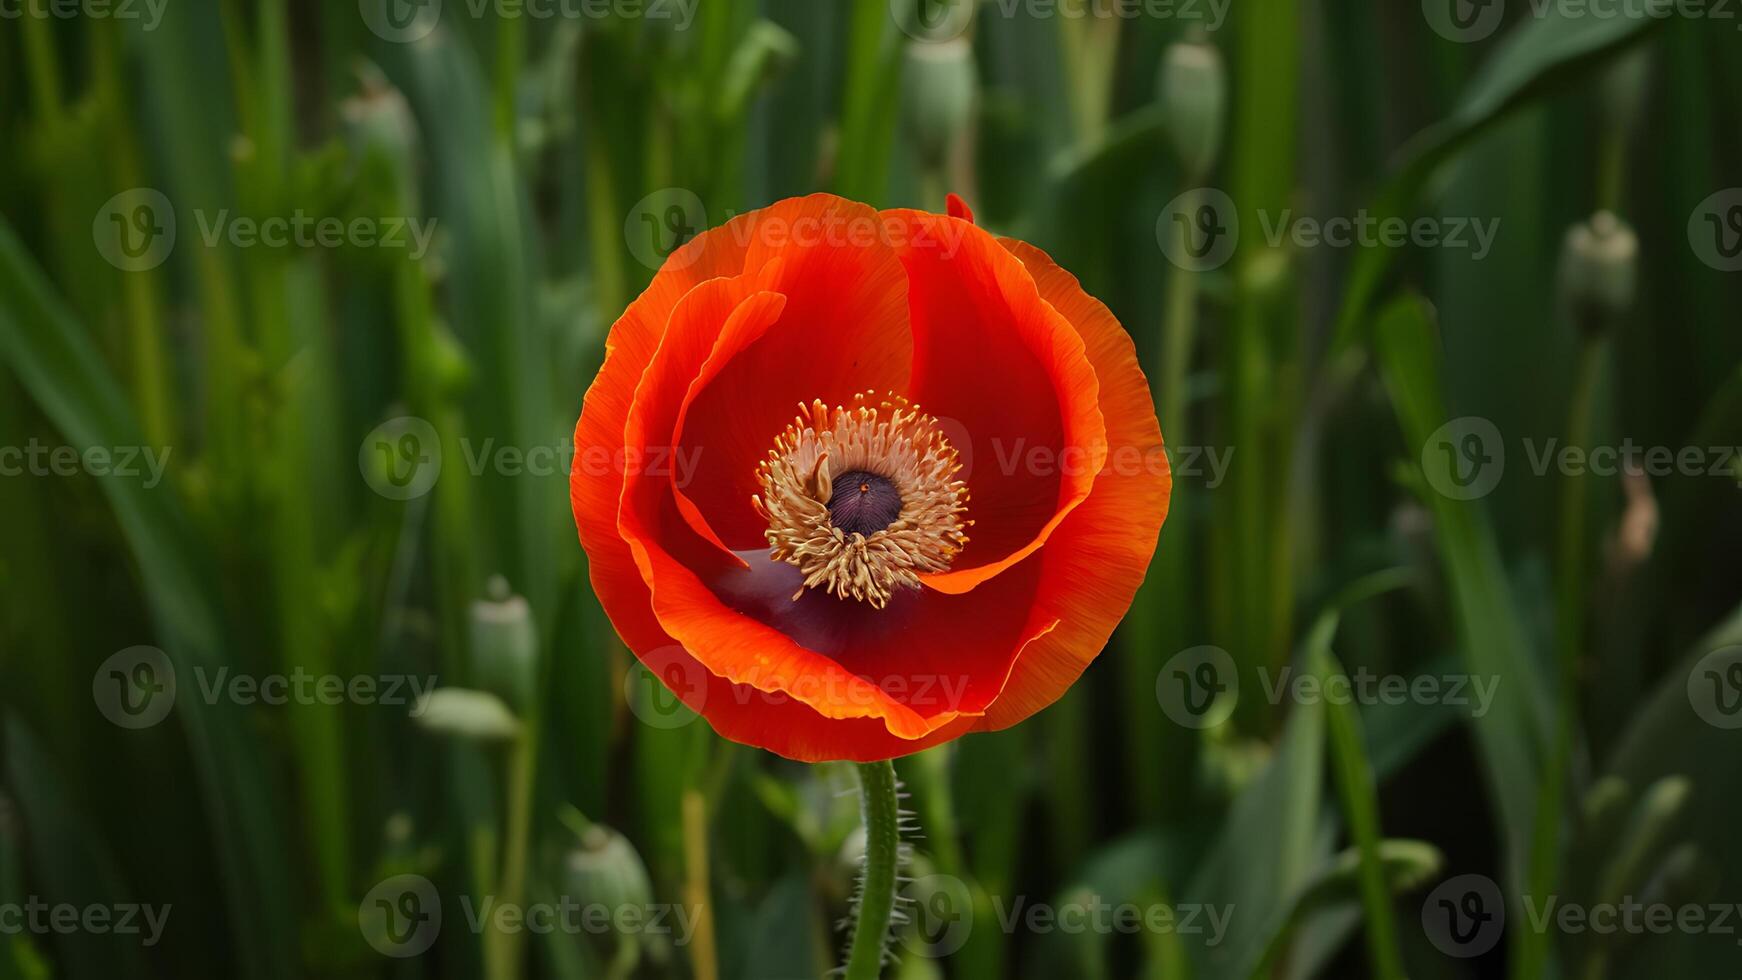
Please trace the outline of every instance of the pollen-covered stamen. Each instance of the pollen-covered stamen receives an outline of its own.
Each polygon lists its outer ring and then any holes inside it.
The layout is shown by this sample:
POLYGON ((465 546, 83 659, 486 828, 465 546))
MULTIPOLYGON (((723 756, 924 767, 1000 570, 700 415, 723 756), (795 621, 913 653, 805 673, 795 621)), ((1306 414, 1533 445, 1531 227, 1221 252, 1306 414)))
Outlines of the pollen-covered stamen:
POLYGON ((918 588, 920 574, 945 571, 966 543, 964 514, 969 491, 957 477, 961 462, 934 419, 898 397, 864 393, 849 406, 832 408, 819 401, 800 407, 800 414, 777 441, 758 471, 763 493, 752 498, 757 511, 767 520, 771 558, 799 567, 804 581, 794 598, 819 585, 840 598, 853 597, 882 609, 898 587, 918 588))

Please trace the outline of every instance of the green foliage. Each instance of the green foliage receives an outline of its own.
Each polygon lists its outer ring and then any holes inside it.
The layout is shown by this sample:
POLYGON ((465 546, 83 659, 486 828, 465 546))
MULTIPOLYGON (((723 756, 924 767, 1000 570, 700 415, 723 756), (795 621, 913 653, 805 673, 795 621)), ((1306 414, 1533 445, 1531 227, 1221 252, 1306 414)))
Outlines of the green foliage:
POLYGON ((1742 776, 1719 685, 1742 673, 1737 460, 1727 472, 1612 473, 1537 462, 1545 443, 1721 448, 1742 434, 1742 280, 1702 253, 1700 207, 1742 172, 1742 37, 1723 20, 1528 5, 1470 44, 1438 34, 1418 5, 1249 0, 1210 25, 1180 14, 1078 18, 1079 3, 805 0, 513 4, 221 2, 167 4, 157 18, 23 15, 0 23, 0 410, 0 487, 0 928, 32 905, 170 910, 159 941, 82 926, 0 929, 0 978, 188 976, 792 978, 840 965, 861 852, 849 766, 799 766, 721 741, 624 650, 593 595, 566 501, 570 434, 612 323, 681 239, 754 206, 818 190, 932 211, 960 192, 986 227, 1042 246, 1115 312, 1137 343, 1173 453, 1175 489, 1156 561, 1128 619, 1067 699, 1028 723, 898 760, 912 854, 887 977, 1718 977, 1737 963, 1733 937, 1684 928, 1632 935, 1533 925, 1547 900, 1588 909, 1634 899, 1683 907, 1742 899, 1742 776), (1556 308, 1558 248, 1568 226, 1611 209, 1638 232, 1637 301, 1591 337, 1556 308), (1427 928, 1433 888, 1467 873, 1489 878, 1506 900, 1500 944, 1469 959, 1449 954, 1427 928), (1494 250, 1308 242, 1278 221, 1494 221, 1494 250), (601 875, 666 909, 670 931, 523 928, 521 908, 556 908, 601 875), (1178 657, 1204 647, 1225 657, 1225 721, 1202 728, 1165 707, 1178 657), (1210 202, 1225 192, 1239 243, 1208 268, 1169 260, 1192 240, 1167 209, 1210 202), (1474 417, 1497 429, 1507 456, 1498 488, 1465 497, 1459 450, 1443 433, 1474 417), (248 224, 292 218, 347 231, 275 245, 236 236, 248 224), (1214 45, 1164 92, 1156 76, 1172 44, 1214 45), (1405 699, 1328 697, 1366 679, 1405 683, 1405 699), (1097 908, 1146 916, 1140 928, 1062 925, 1097 908), (120 450, 163 467, 129 476, 91 460, 120 450), (1451 677, 1479 704, 1413 691, 1451 677), (148 714, 173 674, 173 710, 148 714))

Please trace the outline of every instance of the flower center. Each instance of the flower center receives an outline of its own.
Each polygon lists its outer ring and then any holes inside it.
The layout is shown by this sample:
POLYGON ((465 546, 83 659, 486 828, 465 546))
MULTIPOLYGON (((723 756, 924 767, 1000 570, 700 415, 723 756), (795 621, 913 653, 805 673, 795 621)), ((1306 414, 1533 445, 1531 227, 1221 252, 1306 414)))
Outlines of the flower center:
POLYGON ((897 396, 864 393, 844 408, 813 400, 778 438, 757 472, 762 491, 751 502, 767 523, 771 559, 798 567, 804 578, 795 600, 811 587, 883 608, 898 588, 919 588, 921 574, 945 571, 966 543, 968 487, 955 477, 961 467, 956 451, 943 436, 936 420, 897 396))
POLYGON ((870 535, 886 528, 898 518, 902 505, 901 494, 888 479, 864 470, 854 470, 832 478, 833 493, 827 505, 831 523, 845 534, 870 535))

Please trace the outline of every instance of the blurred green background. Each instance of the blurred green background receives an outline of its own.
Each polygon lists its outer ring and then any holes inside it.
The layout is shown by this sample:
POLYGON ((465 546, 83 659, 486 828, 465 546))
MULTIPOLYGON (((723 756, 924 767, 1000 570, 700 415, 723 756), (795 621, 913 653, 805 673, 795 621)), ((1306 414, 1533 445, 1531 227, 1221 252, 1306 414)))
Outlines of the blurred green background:
POLYGON ((839 963, 858 821, 850 767, 803 766, 723 743, 633 664, 592 599, 566 498, 567 442, 611 322, 681 239, 747 209, 815 190, 936 211, 960 192, 986 227, 1042 246, 1120 316, 1152 377, 1176 472, 1172 510, 1145 590, 1109 648, 1064 700, 1026 723, 899 761, 917 823, 900 977, 1737 977, 1742 893, 1742 634, 1737 442, 1742 439, 1742 33, 1721 8, 1351 0, 985 0, 676 0, 28 3, 0 7, 0 753, 0 977, 816 977, 839 963), (1598 931, 1583 917, 1630 902, 1703 911, 1702 925, 1598 931), (568 905, 661 911, 665 921, 535 929, 517 914, 568 905), (1310 232, 1366 217, 1434 233, 1335 245, 1310 232), (1338 675, 1381 680, 1334 698, 1338 675))

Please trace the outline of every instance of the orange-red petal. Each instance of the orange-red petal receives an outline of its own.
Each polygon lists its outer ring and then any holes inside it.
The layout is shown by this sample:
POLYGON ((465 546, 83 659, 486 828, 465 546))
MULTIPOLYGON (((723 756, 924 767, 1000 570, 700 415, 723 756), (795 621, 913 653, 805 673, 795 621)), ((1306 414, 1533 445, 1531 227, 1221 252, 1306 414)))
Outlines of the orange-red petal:
POLYGON ((971 540, 950 571, 925 577, 927 587, 949 593, 965 592, 1009 568, 1039 549, 1058 525, 1089 493, 1106 458, 1107 443, 1094 370, 1085 355, 1083 337, 1042 298, 1028 269, 991 236, 965 220, 922 212, 894 210, 882 212, 906 272, 915 351, 910 398, 939 419, 968 462, 962 473, 970 491, 971 540))
POLYGON ((1084 292, 1074 276, 1057 266, 1043 251, 1018 241, 1005 239, 1001 243, 1029 269, 1044 298, 1079 331, 1099 380, 1099 395, 1109 443, 1108 460, 1087 499, 1061 523, 1039 555, 1043 567, 1034 616, 1057 619, 1058 626, 1032 643, 1017 661, 1002 695, 989 707, 978 728, 998 729, 1010 726, 1057 700, 1100 652, 1128 608, 1144 576, 1168 509, 1172 479, 1150 390, 1128 335, 1106 307, 1084 292))

